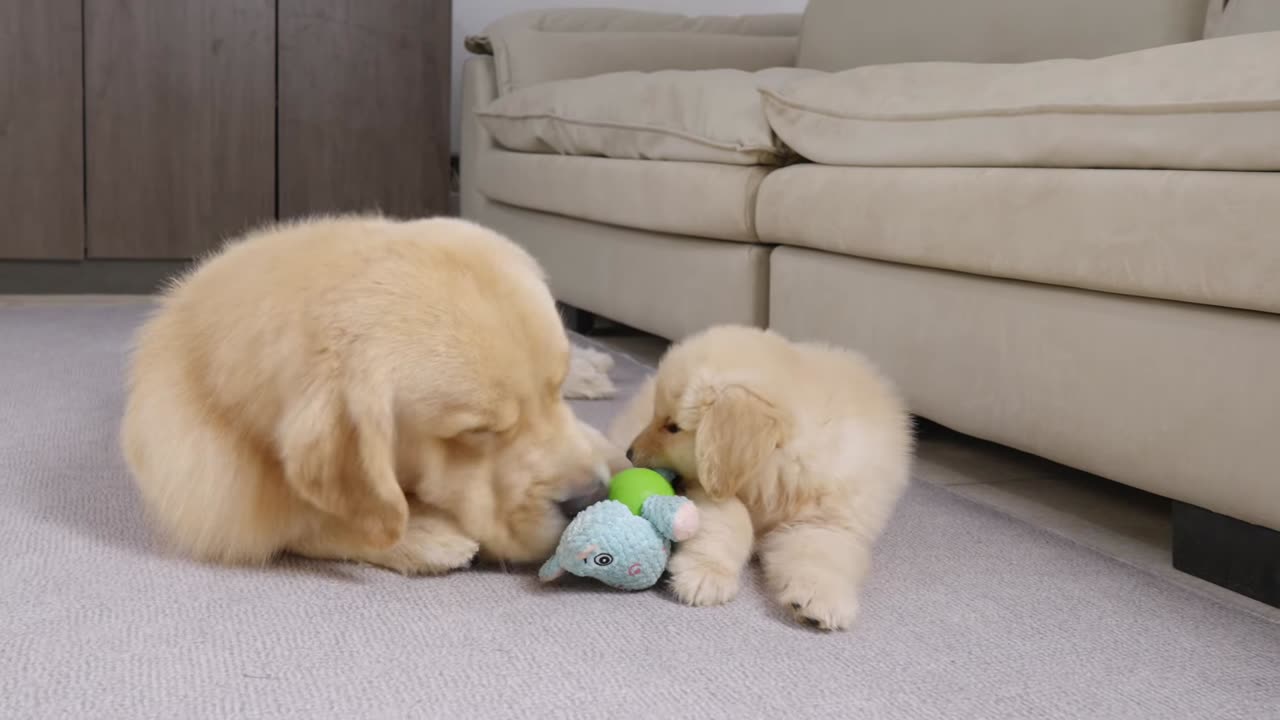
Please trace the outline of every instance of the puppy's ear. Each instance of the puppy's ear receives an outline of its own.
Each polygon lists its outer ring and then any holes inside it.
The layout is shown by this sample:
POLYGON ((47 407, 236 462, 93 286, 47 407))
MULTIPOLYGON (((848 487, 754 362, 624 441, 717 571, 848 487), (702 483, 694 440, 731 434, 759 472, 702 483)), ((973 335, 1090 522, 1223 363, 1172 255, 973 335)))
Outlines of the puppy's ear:
POLYGON ((787 439, 789 423, 777 408, 740 386, 729 386, 713 394, 696 430, 695 439, 695 457, 700 485, 713 499, 726 499, 734 496, 745 486, 760 480, 767 467, 770 457, 787 439))
POLYGON ((373 547, 386 548, 398 543, 406 529, 409 505, 396 479, 394 455, 394 424, 390 402, 381 402, 382 395, 365 388, 346 393, 326 382, 314 386, 289 411, 277 431, 286 483, 308 503, 347 522, 373 547))

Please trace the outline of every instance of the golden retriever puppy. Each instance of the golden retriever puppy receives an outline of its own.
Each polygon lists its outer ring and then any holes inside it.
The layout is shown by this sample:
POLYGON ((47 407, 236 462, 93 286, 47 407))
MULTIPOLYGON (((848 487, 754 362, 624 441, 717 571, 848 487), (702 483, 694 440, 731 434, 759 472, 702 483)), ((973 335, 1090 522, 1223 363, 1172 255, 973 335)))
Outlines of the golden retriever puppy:
POLYGON ((831 347, 789 341, 773 332, 738 326, 718 326, 671 347, 656 372, 610 430, 615 443, 632 443, 627 455, 637 466, 668 467, 679 473, 703 518, 698 534, 678 547, 670 562, 671 584, 679 599, 693 606, 725 603, 736 595, 744 565, 758 552, 768 584, 778 600, 801 620, 825 629, 844 629, 857 614, 859 589, 870 566, 872 548, 908 482, 914 440, 910 416, 892 385, 860 355, 831 347))
POLYGON ((520 562, 540 561, 551 553, 567 521, 563 505, 580 506, 601 498, 611 468, 627 464, 601 435, 578 421, 561 396, 572 350, 539 267, 526 252, 497 234, 462 220, 434 219, 405 222, 353 215, 264 228, 230 244, 164 293, 159 311, 138 331, 121 434, 122 449, 150 514, 166 536, 193 557, 228 563, 261 563, 285 550, 316 558, 363 561, 409 574, 440 573, 469 565, 475 556, 520 562))

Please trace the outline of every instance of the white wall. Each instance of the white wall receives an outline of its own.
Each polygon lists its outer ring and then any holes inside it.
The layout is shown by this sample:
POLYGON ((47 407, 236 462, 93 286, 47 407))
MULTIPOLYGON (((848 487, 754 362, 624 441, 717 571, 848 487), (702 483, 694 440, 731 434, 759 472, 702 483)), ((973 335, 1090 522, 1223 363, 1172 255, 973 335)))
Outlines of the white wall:
POLYGON ((790 12, 802 12, 807 0, 666 0, 453 0, 453 148, 456 153, 458 146, 458 122, 460 103, 460 86, 459 79, 462 65, 467 55, 463 47, 463 40, 466 35, 479 33, 491 22, 509 13, 531 9, 569 7, 624 7, 661 12, 669 12, 696 15, 727 15, 790 12))

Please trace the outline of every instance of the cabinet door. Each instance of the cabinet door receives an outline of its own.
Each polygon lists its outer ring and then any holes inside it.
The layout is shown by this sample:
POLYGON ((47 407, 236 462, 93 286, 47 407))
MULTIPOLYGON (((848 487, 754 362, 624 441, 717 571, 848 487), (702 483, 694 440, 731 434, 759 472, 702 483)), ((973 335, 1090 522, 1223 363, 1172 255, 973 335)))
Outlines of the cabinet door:
POLYGON ((83 146, 81 60, 81 0, 0 0, 0 259, 80 259, 84 253, 83 146))
POLYGON ((87 245, 90 258, 191 258, 217 245, 221 239, 274 217, 275 9, 273 0, 94 0, 84 2, 86 31, 87 245))
POLYGON ((448 199, 450 43, 451 31, 450 0, 279 0, 279 213, 282 218, 321 212, 380 210, 391 216, 412 217, 446 212, 448 199))

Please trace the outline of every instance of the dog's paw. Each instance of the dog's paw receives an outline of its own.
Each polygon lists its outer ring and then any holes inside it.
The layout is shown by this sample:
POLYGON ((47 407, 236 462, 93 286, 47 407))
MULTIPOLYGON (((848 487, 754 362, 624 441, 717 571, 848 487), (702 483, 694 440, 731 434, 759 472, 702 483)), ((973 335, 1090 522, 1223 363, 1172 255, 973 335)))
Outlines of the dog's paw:
POLYGON ((468 567, 473 561, 479 550, 479 544, 473 540, 441 526, 430 518, 411 518, 401 542, 381 554, 377 559, 378 564, 406 575, 436 575, 468 567))
POLYGON ((792 581, 786 584, 778 594, 778 601, 792 612, 798 622, 824 630, 844 630, 852 625, 858 613, 859 605, 856 592, 849 588, 839 587, 830 582, 809 583, 792 581))
POLYGON ((711 606, 724 604, 736 597, 740 586, 740 573, 706 561, 690 559, 681 560, 681 555, 677 554, 671 561, 669 567, 671 574, 670 586, 680 601, 691 606, 711 606))

